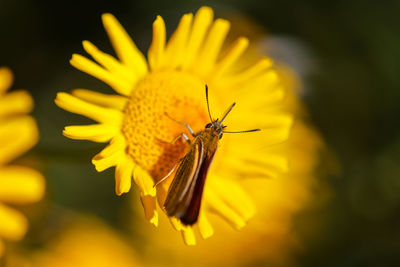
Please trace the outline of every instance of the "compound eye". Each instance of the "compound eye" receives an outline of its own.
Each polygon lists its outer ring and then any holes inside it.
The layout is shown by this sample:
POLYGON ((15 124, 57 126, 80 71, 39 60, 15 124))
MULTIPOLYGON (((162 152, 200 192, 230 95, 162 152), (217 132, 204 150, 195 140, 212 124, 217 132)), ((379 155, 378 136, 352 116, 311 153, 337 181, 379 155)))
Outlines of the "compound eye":
POLYGON ((212 123, 208 123, 205 127, 206 128, 211 128, 212 127, 212 123))

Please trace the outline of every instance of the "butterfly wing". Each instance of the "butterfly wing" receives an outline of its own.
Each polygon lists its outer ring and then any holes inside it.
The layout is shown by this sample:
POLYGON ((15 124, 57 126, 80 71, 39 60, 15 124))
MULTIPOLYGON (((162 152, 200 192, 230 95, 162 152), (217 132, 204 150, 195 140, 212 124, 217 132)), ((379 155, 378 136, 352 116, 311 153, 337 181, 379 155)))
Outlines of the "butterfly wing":
POLYGON ((197 220, 199 215, 204 186, 207 175, 212 162, 216 152, 216 148, 212 150, 207 152, 203 161, 200 167, 200 171, 198 173, 197 177, 195 177, 193 182, 194 188, 193 192, 191 196, 190 202, 183 216, 179 217, 182 223, 186 225, 190 225, 195 224, 197 220))
POLYGON ((197 137, 191 147, 189 151, 182 160, 179 166, 168 192, 166 199, 164 203, 164 207, 166 211, 168 216, 174 216, 179 218, 185 214, 188 207, 191 202, 192 197, 195 186, 195 181, 200 171, 202 163, 204 159, 204 148, 203 143, 200 137, 197 137))

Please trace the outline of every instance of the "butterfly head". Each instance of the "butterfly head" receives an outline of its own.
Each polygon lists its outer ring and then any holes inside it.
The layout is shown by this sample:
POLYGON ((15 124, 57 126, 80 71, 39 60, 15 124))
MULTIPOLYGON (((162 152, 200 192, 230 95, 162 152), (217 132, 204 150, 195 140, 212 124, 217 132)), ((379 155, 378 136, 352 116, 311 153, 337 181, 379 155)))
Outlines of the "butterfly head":
POLYGON ((227 110, 222 117, 222 118, 219 122, 219 119, 213 120, 211 114, 209 106, 208 95, 208 87, 207 85, 205 86, 206 92, 206 98, 208 111, 209 117, 211 122, 206 125, 205 128, 213 130, 219 137, 221 140, 223 133, 240 133, 251 132, 260 131, 260 129, 256 129, 241 131, 232 132, 223 130, 227 127, 222 124, 222 123, 233 108, 234 107, 236 103, 233 103, 227 110))
POLYGON ((221 139, 223 135, 223 129, 227 127, 223 125, 218 120, 212 121, 214 122, 208 123, 205 127, 206 129, 210 129, 214 131, 219 137, 219 139, 221 139))

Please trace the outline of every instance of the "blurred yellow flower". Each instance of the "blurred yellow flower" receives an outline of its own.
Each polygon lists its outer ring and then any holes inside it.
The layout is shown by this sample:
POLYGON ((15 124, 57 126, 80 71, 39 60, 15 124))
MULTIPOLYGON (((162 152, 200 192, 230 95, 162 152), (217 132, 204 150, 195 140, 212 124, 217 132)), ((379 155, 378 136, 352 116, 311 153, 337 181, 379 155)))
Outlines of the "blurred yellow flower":
POLYGON ((33 118, 26 114, 32 110, 33 102, 31 96, 25 91, 21 90, 5 93, 11 85, 13 78, 11 71, 7 68, 0 68, 0 170, 0 257, 4 251, 4 246, 3 239, 13 241, 20 240, 26 232, 28 224, 26 219, 22 213, 6 205, 6 204, 25 204, 34 202, 40 200, 44 193, 45 184, 44 179, 40 173, 27 167, 7 164, 31 148, 38 141, 38 132, 36 124, 33 118))
MULTIPOLYGON (((254 200, 258 213, 241 232, 237 232, 225 227, 225 223, 216 216, 210 216, 210 220, 218 233, 215 237, 205 242, 199 242, 197 246, 188 248, 183 245, 170 229, 161 223, 156 232, 148 225, 131 222, 127 222, 132 225, 132 231, 135 235, 139 234, 146 238, 147 242, 140 244, 143 248, 143 256, 148 259, 154 259, 153 255, 158 255, 155 261, 166 266, 295 266, 293 255, 304 250, 302 242, 295 224, 295 216, 302 210, 313 204, 323 202, 320 196, 326 197, 329 193, 326 187, 318 183, 317 172, 317 166, 321 167, 320 155, 327 152, 323 141, 317 130, 309 122, 309 117, 306 109, 296 94, 302 91, 303 87, 298 75, 290 66, 276 62, 275 66, 280 78, 281 85, 287 90, 282 106, 284 110, 295 115, 296 119, 293 125, 289 139, 285 142, 269 148, 270 152, 287 157, 289 167, 287 172, 278 174, 275 179, 244 179, 238 182, 254 200)), ((259 30, 260 26, 247 18, 241 17, 235 17, 231 24, 236 30, 241 29, 229 37, 252 33, 249 37, 252 42, 244 57, 237 64, 238 69, 263 53, 258 40, 265 40, 265 31, 259 30)), ((132 221, 136 218, 137 203, 133 203, 132 221)))
POLYGON ((31 262, 30 266, 45 267, 104 267, 116 266, 121 267, 125 267, 144 266, 138 263, 138 258, 135 254, 135 251, 111 228, 98 219, 89 217, 75 217, 68 225, 40 250, 32 254, 27 262, 31 262))
MULTIPOLYGON (((214 231, 207 217, 211 213, 217 214, 237 229, 241 229, 256 212, 253 202, 238 183, 245 178, 270 178, 287 171, 287 160, 283 155, 270 149, 272 145, 282 142, 288 138, 293 117, 282 109, 281 102, 284 92, 270 58, 262 58, 256 63, 236 71, 236 63, 248 45, 248 38, 240 37, 221 54, 223 44, 231 23, 222 19, 213 19, 212 8, 202 7, 195 15, 187 14, 182 17, 177 28, 167 43, 164 20, 159 15, 153 25, 153 40, 148 52, 147 61, 115 18, 109 14, 102 15, 103 23, 119 59, 102 52, 88 41, 83 41, 83 47, 97 63, 77 54, 72 56, 71 65, 103 81, 112 87, 119 95, 107 95, 83 89, 74 89, 71 94, 59 93, 55 101, 62 109, 88 117, 100 123, 86 126, 67 126, 63 134, 69 138, 111 143, 91 160, 99 172, 115 165, 116 193, 120 195, 130 190, 132 176, 139 188, 146 218, 154 225, 158 226, 158 214, 156 202, 162 207, 173 175, 157 187, 153 185, 169 173, 187 151, 188 145, 180 140, 172 145, 166 144, 184 131, 189 136, 186 128, 170 119, 188 123, 195 133, 201 131, 209 121, 205 99, 204 86, 208 84, 210 91, 210 105, 213 114, 221 114, 235 99, 239 103, 225 121, 231 131, 262 127, 260 132, 249 134, 226 134, 221 142, 207 179, 198 224, 200 235, 204 238, 210 237, 214 231)), ((186 244, 196 244, 193 227, 185 226, 172 216, 170 220, 175 229, 181 232, 186 244)))
POLYGON ((43 240, 47 240, 39 247, 12 251, 7 257, 5 261, 5 267, 106 267, 114 266, 123 267, 146 266, 143 264, 139 264, 139 258, 136 254, 134 248, 115 231, 98 218, 89 216, 85 216, 68 213, 68 219, 59 221, 61 228, 51 230, 51 235, 42 235, 43 240))

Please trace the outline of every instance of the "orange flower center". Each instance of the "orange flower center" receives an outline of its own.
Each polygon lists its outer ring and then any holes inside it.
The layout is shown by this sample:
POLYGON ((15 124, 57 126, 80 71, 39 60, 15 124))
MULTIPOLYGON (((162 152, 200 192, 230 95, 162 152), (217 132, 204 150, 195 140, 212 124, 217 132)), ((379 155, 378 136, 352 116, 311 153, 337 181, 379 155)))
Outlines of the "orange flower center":
POLYGON ((124 111, 125 113, 122 131, 125 137, 127 144, 127 152, 133 159, 137 163, 143 168, 147 170, 156 182, 168 173, 185 153, 188 147, 188 143, 181 138, 174 143, 171 142, 183 132, 191 139, 191 135, 185 127, 175 121, 185 122, 196 132, 202 130, 209 119, 208 118, 204 93, 205 82, 195 76, 184 72, 172 71, 162 71, 148 74, 145 78, 138 83, 131 96, 124 111))

